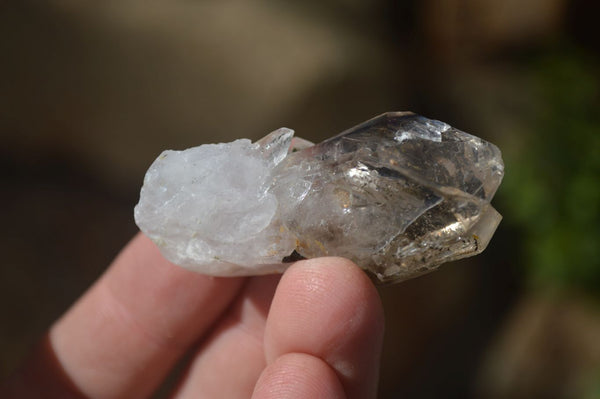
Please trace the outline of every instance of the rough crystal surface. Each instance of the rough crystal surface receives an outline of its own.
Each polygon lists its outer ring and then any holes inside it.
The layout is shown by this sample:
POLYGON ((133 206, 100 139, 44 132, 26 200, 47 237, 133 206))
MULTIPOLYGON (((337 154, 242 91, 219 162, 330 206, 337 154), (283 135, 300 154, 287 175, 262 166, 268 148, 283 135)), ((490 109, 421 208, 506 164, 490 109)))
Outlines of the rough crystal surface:
POLYGON ((295 250, 304 257, 333 255, 348 257, 382 281, 400 281, 432 270, 444 262, 477 254, 485 249, 502 217, 489 204, 503 177, 503 165, 499 149, 492 144, 440 122, 409 113, 394 112, 381 115, 314 146, 304 141, 291 151, 292 131, 283 127, 254 144, 244 139, 225 144, 211 144, 180 151, 164 151, 148 170, 134 215, 141 230, 157 243, 165 257, 177 264, 207 274, 225 276, 261 274, 284 270, 286 266, 280 261, 295 250))

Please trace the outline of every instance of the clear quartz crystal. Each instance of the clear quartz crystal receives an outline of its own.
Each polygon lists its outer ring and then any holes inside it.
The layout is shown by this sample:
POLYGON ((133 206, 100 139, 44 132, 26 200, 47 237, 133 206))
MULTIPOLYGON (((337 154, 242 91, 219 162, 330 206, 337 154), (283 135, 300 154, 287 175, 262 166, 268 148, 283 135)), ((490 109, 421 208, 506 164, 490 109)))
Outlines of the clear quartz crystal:
POLYGON ((441 263, 477 254, 485 249, 502 216, 489 204, 503 177, 503 165, 499 149, 492 144, 440 122, 409 113, 395 112, 381 115, 314 146, 302 140, 291 150, 292 130, 281 128, 254 144, 244 139, 225 144, 205 145, 179 152, 165 151, 151 166, 146 176, 139 203, 135 210, 136 221, 142 230, 157 243, 166 257, 175 263, 203 273, 228 276, 270 273, 286 269, 281 259, 294 251, 307 258, 334 255, 349 258, 384 282, 404 280, 433 270, 441 263))

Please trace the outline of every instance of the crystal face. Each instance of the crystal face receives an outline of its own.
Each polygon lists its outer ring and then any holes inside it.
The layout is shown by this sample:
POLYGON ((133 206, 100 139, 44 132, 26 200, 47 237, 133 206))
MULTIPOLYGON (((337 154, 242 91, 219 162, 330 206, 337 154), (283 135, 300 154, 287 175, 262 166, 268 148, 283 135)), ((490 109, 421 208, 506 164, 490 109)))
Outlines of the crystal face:
POLYGON ((503 165, 499 149, 492 144, 440 122, 409 113, 394 112, 381 115, 316 145, 301 140, 295 149, 291 147, 293 131, 284 128, 277 130, 256 143, 243 139, 225 144, 205 145, 178 152, 166 151, 153 163, 146 175, 135 214, 137 224, 160 248, 165 257, 177 264, 207 274, 226 276, 261 274, 284 270, 288 266, 280 261, 294 251, 307 258, 334 255, 349 258, 384 282, 404 280, 433 270, 442 263, 480 253, 488 244, 502 216, 489 204, 503 177, 503 165))

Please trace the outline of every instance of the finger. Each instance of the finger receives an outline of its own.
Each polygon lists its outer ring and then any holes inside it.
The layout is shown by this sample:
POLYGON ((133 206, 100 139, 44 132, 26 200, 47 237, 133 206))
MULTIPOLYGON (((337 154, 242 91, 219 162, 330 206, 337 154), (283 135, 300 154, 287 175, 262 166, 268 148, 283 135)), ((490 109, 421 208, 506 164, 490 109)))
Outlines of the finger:
POLYGON ((213 278, 187 271, 166 261, 160 254, 156 246, 140 233, 122 252, 109 269, 81 299, 51 328, 50 335, 51 346, 65 373, 82 393, 93 398, 145 397, 155 389, 175 362, 198 337, 202 336, 232 300, 241 286, 243 280, 213 278))
POLYGON ((309 398, 320 399, 345 399, 344 389, 335 371, 325 362, 321 359, 304 353, 288 353, 279 357, 264 370, 257 383, 251 399, 305 399, 309 398))
POLYGON ((249 279, 242 292, 237 298, 234 304, 200 348, 195 356, 176 393, 175 398, 246 398, 250 397, 257 379, 266 365, 263 342, 265 321, 280 275, 256 277, 249 279))
POLYGON ((265 331, 265 350, 267 363, 271 364, 284 355, 292 353, 306 354, 321 359, 334 370, 349 398, 364 398, 375 397, 378 379, 379 362, 383 331, 383 311, 377 292, 364 272, 351 262, 341 258, 319 258, 296 263, 285 273, 277 289, 269 314, 265 331))

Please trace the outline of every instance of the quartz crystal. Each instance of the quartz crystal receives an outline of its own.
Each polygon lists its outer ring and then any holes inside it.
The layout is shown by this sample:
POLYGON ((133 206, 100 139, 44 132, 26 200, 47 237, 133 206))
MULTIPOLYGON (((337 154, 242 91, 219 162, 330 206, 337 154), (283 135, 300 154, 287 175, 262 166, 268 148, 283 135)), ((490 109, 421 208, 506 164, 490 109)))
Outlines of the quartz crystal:
POLYGON ((477 254, 485 249, 501 219, 500 214, 489 204, 503 177, 503 165, 499 149, 490 143, 440 122, 406 112, 394 112, 383 114, 316 145, 301 139, 293 139, 293 130, 280 128, 254 144, 246 138, 223 144, 207 144, 181 151, 164 151, 150 167, 145 177, 139 202, 135 209, 135 218, 139 228, 156 243, 165 257, 176 264, 206 274, 220 276, 256 275, 283 271, 288 265, 283 259, 294 252, 304 257, 342 256, 352 260, 382 282, 399 281, 435 270, 441 263, 477 254))

